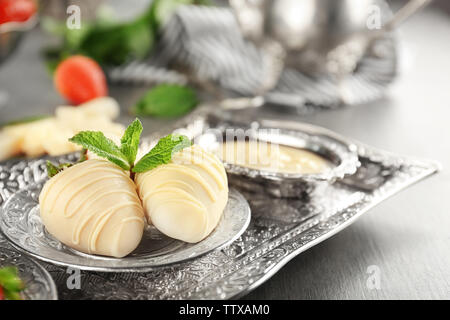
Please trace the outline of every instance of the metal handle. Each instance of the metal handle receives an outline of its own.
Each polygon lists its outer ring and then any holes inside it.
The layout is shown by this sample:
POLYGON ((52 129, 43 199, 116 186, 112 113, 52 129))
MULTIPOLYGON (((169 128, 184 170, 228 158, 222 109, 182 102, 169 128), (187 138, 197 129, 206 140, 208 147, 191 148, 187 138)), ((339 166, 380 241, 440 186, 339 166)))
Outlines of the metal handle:
POLYGON ((432 2, 432 0, 411 0, 399 10, 395 13, 394 17, 387 23, 385 25, 383 29, 386 31, 390 31, 394 29, 411 16, 432 2))

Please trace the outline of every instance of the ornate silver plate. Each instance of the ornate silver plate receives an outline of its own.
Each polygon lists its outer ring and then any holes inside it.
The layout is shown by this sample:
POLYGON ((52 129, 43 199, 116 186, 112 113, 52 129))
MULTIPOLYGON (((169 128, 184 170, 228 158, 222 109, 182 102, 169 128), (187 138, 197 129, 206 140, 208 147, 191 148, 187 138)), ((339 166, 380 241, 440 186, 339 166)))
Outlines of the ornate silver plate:
POLYGON ((38 263, 19 252, 0 247, 0 268, 7 266, 14 266, 18 268, 20 278, 24 281, 25 289, 22 293, 23 298, 26 300, 57 300, 57 293, 55 284, 49 273, 38 263))
MULTIPOLYGON (((264 194, 244 194, 249 201, 252 211, 252 218, 249 226, 242 236, 228 246, 195 259, 165 268, 161 268, 145 273, 111 273, 82 271, 81 290, 70 290, 65 286, 69 275, 65 269, 51 264, 45 264, 57 283, 59 296, 65 299, 226 299, 244 295, 264 282, 279 270, 287 262, 302 252, 335 234, 352 223, 371 208, 403 189, 438 171, 440 167, 436 162, 405 157, 378 150, 353 140, 361 165, 355 174, 339 181, 307 200, 274 198, 264 194)), ((40 181, 46 175, 42 160, 34 161, 16 160, 0 165, 0 203, 7 200, 16 192, 40 181)), ((224 119, 210 117, 199 110, 182 123, 178 124, 176 128, 183 127, 194 136, 202 133, 206 128, 219 126, 224 119)), ((303 130, 304 124, 273 121, 272 125, 292 130, 303 130)), ((10 246, 7 240, 0 236, 0 246, 10 246)), ((245 119, 240 113, 239 120, 248 124, 255 119, 245 119)), ((62 156, 59 161, 67 161, 62 156)))
POLYGON ((233 189, 230 190, 228 202, 218 226, 207 238, 197 244, 191 244, 170 238, 161 233, 153 227, 146 228, 141 243, 135 251, 123 259, 85 254, 70 248, 64 245, 47 232, 40 218, 39 207, 39 195, 45 180, 17 192, 5 203, 0 211, 0 228, 3 233, 12 243, 16 247, 41 260, 63 266, 72 267, 84 270, 110 272, 140 272, 149 271, 155 268, 163 267, 193 259, 228 245, 241 236, 249 224, 251 215, 249 205, 243 196, 237 191, 233 189))

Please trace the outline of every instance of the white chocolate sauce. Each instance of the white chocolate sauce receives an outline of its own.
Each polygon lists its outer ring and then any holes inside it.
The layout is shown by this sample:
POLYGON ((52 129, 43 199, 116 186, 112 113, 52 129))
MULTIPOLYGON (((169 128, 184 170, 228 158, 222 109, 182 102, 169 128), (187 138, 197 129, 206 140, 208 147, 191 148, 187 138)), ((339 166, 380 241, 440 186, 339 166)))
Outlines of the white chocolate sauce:
POLYGON ((272 172, 303 174, 312 174, 321 173, 333 167, 332 163, 316 153, 303 149, 258 141, 237 141, 223 143, 222 147, 217 150, 218 156, 226 162, 232 164, 243 166, 250 168, 264 170, 272 172))

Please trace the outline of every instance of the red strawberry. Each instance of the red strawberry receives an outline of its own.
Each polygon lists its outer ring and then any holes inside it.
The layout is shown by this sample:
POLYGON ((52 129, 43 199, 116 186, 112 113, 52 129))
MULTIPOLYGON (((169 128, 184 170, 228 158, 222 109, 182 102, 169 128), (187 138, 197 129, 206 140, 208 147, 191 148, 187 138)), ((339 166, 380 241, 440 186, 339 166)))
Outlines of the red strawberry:
POLYGON ((101 96, 106 96, 108 92, 105 76, 102 69, 93 59, 81 55, 77 55, 68 58, 59 64, 56 70, 54 78, 55 85, 59 93, 69 101, 75 104, 80 104, 101 96))

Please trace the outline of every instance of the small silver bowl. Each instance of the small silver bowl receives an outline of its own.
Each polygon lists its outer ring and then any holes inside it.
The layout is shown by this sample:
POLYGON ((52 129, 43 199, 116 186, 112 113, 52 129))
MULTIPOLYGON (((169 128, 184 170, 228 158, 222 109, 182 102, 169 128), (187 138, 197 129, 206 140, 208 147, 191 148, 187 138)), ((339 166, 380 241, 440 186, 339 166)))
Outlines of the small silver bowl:
POLYGON ((0 268, 8 266, 13 266, 18 268, 20 278, 21 278, 25 285, 25 289, 21 294, 24 300, 57 300, 58 298, 57 289, 51 276, 46 269, 38 263, 26 255, 14 250, 12 250, 0 247, 0 268))
POLYGON ((248 128, 237 127, 233 128, 226 124, 214 128, 209 128, 194 138, 196 143, 212 152, 215 152, 229 129, 245 131, 249 138, 275 144, 306 150, 316 154, 327 160, 331 163, 331 167, 323 172, 311 174, 278 172, 261 169, 256 169, 224 161, 224 165, 228 174, 230 184, 247 192, 266 193, 276 197, 306 199, 316 191, 321 190, 347 175, 354 174, 360 165, 355 145, 342 139, 325 129, 309 125, 303 125, 301 130, 282 129, 275 127, 265 126, 261 123, 254 123, 248 128))
POLYGON ((36 13, 27 20, 23 22, 11 22, 0 24, 0 63, 6 60, 6 59, 14 50, 18 45, 24 33, 30 30, 37 24, 38 18, 38 14, 36 13))

